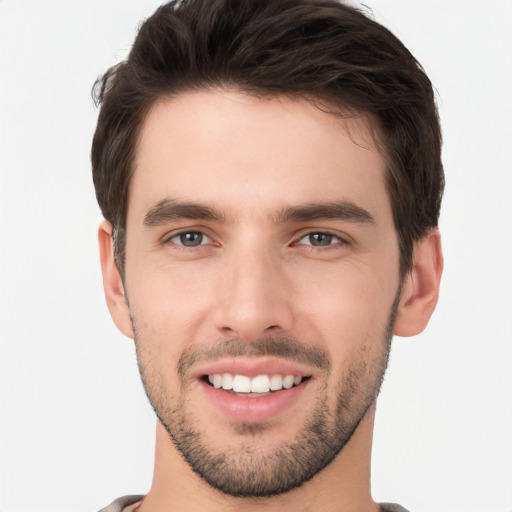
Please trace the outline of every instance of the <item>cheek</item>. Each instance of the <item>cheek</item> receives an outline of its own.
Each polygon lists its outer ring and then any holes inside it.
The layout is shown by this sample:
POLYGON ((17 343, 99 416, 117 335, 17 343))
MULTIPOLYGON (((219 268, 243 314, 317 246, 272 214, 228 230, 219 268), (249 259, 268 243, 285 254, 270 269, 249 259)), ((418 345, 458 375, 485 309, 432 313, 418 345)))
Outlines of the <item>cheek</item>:
POLYGON ((156 258, 150 255, 136 255, 130 269, 129 265, 131 261, 127 260, 127 285, 131 300, 132 307, 136 310, 138 315, 143 314, 155 320, 181 315, 193 306, 203 294, 205 289, 201 284, 207 284, 209 280, 204 278, 204 272, 198 272, 197 265, 183 264, 172 264, 158 254, 156 258))
POLYGON ((156 268, 152 271, 132 272, 131 276, 137 276, 127 283, 127 291, 130 302, 130 309, 138 331, 145 339, 150 340, 153 346, 158 346, 161 353, 169 355, 179 354, 192 342, 196 339, 207 315, 208 305, 214 302, 211 280, 197 272, 185 272, 176 270, 156 268))
POLYGON ((302 303, 302 318, 309 318, 316 328, 324 333, 328 339, 338 340, 342 345, 351 344, 351 340, 362 338, 372 338, 386 326, 389 314, 398 286, 398 278, 382 277, 375 273, 368 272, 366 268, 351 268, 333 268, 322 277, 311 275, 305 275, 297 280, 295 295, 298 304, 302 303))

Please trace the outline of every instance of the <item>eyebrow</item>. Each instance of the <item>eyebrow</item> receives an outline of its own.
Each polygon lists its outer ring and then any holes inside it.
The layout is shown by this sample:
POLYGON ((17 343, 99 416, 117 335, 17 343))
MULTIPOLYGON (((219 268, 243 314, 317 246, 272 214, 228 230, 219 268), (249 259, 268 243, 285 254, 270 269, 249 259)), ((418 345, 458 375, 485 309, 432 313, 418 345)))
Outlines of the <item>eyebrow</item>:
POLYGON ((317 220, 340 220, 358 223, 375 223, 374 219, 368 211, 350 201, 343 200, 325 203, 311 203, 283 209, 275 220, 276 223, 285 222, 305 222, 317 220))
MULTIPOLYGON (((350 201, 342 200, 326 203, 311 203, 285 208, 271 219, 275 224, 290 222, 305 222, 319 220, 340 220, 358 223, 375 223, 374 219, 368 211, 350 201)), ((178 219, 190 219, 226 222, 226 216, 216 208, 202 204, 172 199, 163 199, 147 211, 143 223, 145 227, 155 227, 178 219)))
POLYGON ((144 218, 143 223, 145 227, 154 227, 172 221, 180 219, 196 219, 225 222, 225 217, 221 212, 214 208, 208 206, 190 202, 179 201, 171 199, 164 199, 148 210, 144 218))

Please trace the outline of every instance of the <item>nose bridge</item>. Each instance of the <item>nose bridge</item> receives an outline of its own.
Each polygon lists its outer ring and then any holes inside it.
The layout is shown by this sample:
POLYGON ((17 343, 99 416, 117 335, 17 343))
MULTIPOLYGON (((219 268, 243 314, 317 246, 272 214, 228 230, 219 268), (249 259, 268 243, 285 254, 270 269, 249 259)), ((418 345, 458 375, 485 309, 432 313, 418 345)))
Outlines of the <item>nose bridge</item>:
POLYGON ((277 252, 262 244, 250 243, 241 244, 230 250, 225 262, 224 276, 219 276, 222 282, 219 288, 221 295, 219 299, 216 323, 218 328, 225 333, 239 337, 248 342, 261 338, 261 336, 288 330, 291 324, 291 313, 287 299, 286 289, 281 258, 277 252))

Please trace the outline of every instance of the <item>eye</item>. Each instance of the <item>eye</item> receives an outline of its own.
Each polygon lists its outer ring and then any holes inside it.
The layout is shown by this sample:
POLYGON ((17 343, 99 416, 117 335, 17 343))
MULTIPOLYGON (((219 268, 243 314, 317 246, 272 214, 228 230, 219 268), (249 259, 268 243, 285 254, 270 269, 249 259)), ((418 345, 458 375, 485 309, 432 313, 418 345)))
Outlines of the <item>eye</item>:
POLYGON ((339 237, 335 235, 329 233, 321 232, 312 232, 314 233, 309 233, 301 238, 298 243, 298 244, 311 246, 316 247, 326 247, 339 244, 346 244, 347 242, 339 237))
POLYGON ((196 247, 210 243, 211 243, 211 239, 203 233, 195 231, 188 231, 186 232, 182 232, 175 235, 170 238, 169 241, 177 245, 188 247, 196 247))

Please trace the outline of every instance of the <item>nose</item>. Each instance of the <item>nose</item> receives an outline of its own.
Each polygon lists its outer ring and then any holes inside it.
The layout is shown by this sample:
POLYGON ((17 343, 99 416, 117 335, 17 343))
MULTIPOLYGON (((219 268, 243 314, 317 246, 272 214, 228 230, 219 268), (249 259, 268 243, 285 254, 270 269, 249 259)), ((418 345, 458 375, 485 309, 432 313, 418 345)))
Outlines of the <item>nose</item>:
POLYGON ((215 318, 216 328, 225 336, 237 337, 249 343, 257 340, 264 336, 273 335, 289 331, 292 325, 292 315, 290 291, 280 257, 264 251, 255 252, 253 247, 245 251, 241 250, 234 252, 226 259, 224 271, 218 278, 218 297, 215 318))

